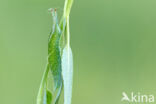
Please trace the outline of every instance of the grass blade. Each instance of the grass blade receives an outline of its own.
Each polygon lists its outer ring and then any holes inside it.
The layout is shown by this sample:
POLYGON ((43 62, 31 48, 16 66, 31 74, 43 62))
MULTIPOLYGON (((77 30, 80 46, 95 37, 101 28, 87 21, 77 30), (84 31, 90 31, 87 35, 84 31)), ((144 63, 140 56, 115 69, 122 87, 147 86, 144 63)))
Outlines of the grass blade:
POLYGON ((49 71, 49 65, 47 65, 47 67, 44 73, 41 83, 38 94, 37 99, 37 104, 43 104, 44 100, 44 96, 46 89, 45 91, 46 85, 46 83, 49 71))
POLYGON ((46 102, 48 103, 45 104, 51 104, 52 102, 52 93, 50 91, 46 90, 46 100, 47 98, 46 102))

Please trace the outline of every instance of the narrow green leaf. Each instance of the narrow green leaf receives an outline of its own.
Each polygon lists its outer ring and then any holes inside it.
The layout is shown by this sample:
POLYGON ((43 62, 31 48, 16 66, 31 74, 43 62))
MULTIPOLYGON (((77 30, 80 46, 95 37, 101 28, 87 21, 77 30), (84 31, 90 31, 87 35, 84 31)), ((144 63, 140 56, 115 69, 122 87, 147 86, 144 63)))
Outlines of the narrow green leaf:
POLYGON ((46 92, 47 104, 51 104, 52 102, 52 93, 50 91, 46 90, 46 92))
POLYGON ((37 98, 37 104, 43 104, 44 100, 44 96, 46 87, 46 83, 49 71, 49 64, 48 64, 43 76, 39 90, 37 98))
POLYGON ((43 104, 52 104, 52 93, 48 90, 47 89, 47 85, 44 90, 44 99, 43 97, 44 101, 43 99, 43 104))

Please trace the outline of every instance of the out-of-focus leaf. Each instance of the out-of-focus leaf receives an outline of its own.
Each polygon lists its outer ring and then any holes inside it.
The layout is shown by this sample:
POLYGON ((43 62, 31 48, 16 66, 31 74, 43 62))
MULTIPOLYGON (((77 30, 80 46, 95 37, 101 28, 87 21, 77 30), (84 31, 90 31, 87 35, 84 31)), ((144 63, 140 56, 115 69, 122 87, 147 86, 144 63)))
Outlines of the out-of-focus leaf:
POLYGON ((48 89, 47 91, 46 85, 44 91, 43 104, 52 104, 52 94, 48 89))
POLYGON ((52 104, 52 93, 51 92, 47 90, 46 92, 47 104, 52 104))

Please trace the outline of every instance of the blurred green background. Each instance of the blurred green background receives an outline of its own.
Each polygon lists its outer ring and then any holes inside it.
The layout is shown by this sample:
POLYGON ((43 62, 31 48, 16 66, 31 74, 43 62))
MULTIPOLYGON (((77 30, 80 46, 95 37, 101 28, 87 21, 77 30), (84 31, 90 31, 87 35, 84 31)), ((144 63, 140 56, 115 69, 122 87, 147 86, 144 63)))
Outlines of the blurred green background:
MULTIPOLYGON (((153 94, 156 96, 156 0, 75 0, 72 10, 71 17, 71 44, 74 56, 74 75, 73 96, 73 100, 72 104, 121 104, 122 92, 130 93, 132 91, 136 93, 139 92, 142 94, 153 94)), ((36 104, 36 97, 47 59, 47 47, 48 35, 51 29, 52 22, 50 13, 47 12, 50 7, 58 8, 59 17, 63 10, 64 0, 0 0, 0 104, 36 104)))

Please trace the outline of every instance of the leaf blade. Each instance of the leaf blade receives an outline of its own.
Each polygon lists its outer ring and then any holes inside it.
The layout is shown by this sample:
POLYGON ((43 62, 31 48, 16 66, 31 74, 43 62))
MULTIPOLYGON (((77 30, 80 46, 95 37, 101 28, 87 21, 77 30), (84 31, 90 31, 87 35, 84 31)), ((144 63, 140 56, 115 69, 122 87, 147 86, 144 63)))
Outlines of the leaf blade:
POLYGON ((43 76, 39 90, 37 98, 37 104, 43 104, 44 100, 44 94, 46 82, 48 76, 49 70, 49 64, 48 64, 43 76))
POLYGON ((46 90, 46 92, 47 104, 51 104, 52 102, 52 93, 50 91, 46 90))

